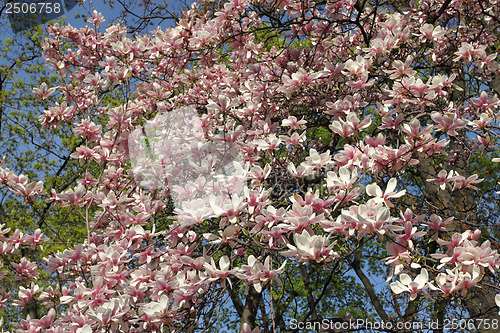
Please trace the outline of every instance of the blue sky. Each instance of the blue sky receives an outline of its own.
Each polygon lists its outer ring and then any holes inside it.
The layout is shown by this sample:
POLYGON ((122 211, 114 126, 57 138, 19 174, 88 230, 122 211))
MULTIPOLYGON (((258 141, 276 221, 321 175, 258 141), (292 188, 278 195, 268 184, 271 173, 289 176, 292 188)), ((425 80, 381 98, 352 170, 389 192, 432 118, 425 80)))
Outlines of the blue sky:
MULTIPOLYGON (((20 16, 24 11, 36 8, 42 15, 37 18, 37 24, 40 24, 42 17, 45 19, 57 19, 64 15, 69 23, 77 27, 83 27, 85 23, 82 19, 75 18, 75 16, 88 16, 92 13, 94 9, 101 13, 106 19, 104 27, 111 23, 116 23, 122 9, 120 4, 116 1, 110 1, 114 3, 113 8, 109 5, 110 0, 85 0, 82 4, 78 4, 76 0, 45 0, 46 7, 42 7, 40 0, 18 0, 19 6, 15 9, 11 3, 4 6, 7 0, 0 0, 0 8, 4 8, 2 14, 2 18, 6 18, 11 22, 17 22, 15 29, 0 29, 0 39, 5 39, 14 32, 15 33, 21 30, 29 30, 29 25, 26 23, 19 23, 20 16), (21 13, 15 14, 16 10, 21 13), (54 11, 58 11, 57 15, 54 11), (52 13, 48 14, 49 10, 52 13)), ((182 1, 176 0, 172 1, 168 1, 168 9, 175 12, 182 8, 182 1)), ((139 6, 139 1, 129 0, 130 5, 129 10, 140 15, 141 9, 139 6)), ((164 23, 163 21, 162 28, 172 24, 172 22, 164 23)))

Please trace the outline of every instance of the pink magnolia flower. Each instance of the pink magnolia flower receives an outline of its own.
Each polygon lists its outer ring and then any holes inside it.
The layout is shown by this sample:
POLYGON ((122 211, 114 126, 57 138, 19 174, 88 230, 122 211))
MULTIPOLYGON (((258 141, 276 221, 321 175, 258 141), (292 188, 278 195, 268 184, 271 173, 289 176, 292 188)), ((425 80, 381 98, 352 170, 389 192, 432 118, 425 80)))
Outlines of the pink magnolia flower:
POLYGON ((93 122, 92 122, 87 118, 88 119, 83 119, 80 123, 76 123, 75 126, 76 126, 74 130, 75 135, 78 135, 91 141, 97 140, 101 134, 102 130, 102 126, 101 125, 97 125, 93 122))
POLYGON ((457 52, 453 53, 458 56, 452 60, 456 62, 457 62, 463 59, 467 61, 467 62, 471 62, 474 55, 474 47, 470 43, 464 42, 463 42, 461 47, 459 48, 457 52))
POLYGON ((37 271, 38 266, 34 263, 29 261, 24 257, 23 257, 18 265, 18 263, 12 263, 12 265, 16 270, 16 275, 15 279, 17 280, 21 280, 26 279, 24 280, 28 281, 35 278, 40 274, 37 271))
POLYGON ((454 136, 458 135, 457 130, 464 128, 467 123, 464 119, 458 119, 456 114, 452 112, 441 113, 439 112, 433 112, 431 115, 432 120, 434 120, 437 124, 435 127, 437 131, 442 131, 446 132, 449 136, 454 136))
POLYGON ((320 169, 326 166, 332 165, 332 161, 330 152, 328 149, 325 153, 319 154, 315 149, 311 148, 309 154, 310 155, 306 157, 306 160, 303 165, 310 166, 316 169, 320 169))
POLYGON ((386 207, 381 204, 375 205, 369 203, 374 201, 369 201, 367 205, 361 205, 358 207, 358 211, 353 219, 353 220, 357 222, 358 235, 358 239, 361 239, 365 234, 370 233, 377 233, 380 235, 384 235, 388 226, 387 224, 391 221, 390 210, 386 207))
POLYGON ((472 272, 460 272, 459 277, 462 287, 461 296, 465 298, 467 294, 467 290, 471 288, 483 279, 484 272, 482 268, 478 266, 474 266, 472 270, 472 272))
POLYGON ((439 26, 439 25, 435 27, 431 24, 427 23, 425 23, 419 30, 425 38, 432 41, 441 37, 445 35, 446 31, 439 26))
POLYGON ((478 129, 482 129, 489 125, 493 120, 489 115, 485 113, 481 113, 478 119, 471 121, 469 121, 469 125, 470 125, 478 129))
POLYGON ((346 74, 359 75, 359 76, 365 73, 366 69, 370 67, 371 65, 371 60, 366 59, 359 55, 358 55, 355 60, 350 59, 346 61, 344 65, 344 69, 342 72, 346 74))
POLYGON ((171 315, 172 314, 171 305, 171 299, 166 295, 161 295, 158 300, 159 301, 153 302, 151 302, 146 306, 142 308, 142 313, 143 312, 149 316, 153 317, 158 318, 171 315))
POLYGON ((462 265, 467 265, 481 266, 485 268, 489 268, 495 265, 499 255, 496 250, 491 250, 491 245, 489 240, 487 240, 479 247, 474 245, 468 241, 464 243, 464 248, 461 252, 459 260, 462 265))
POLYGON ((434 184, 439 185, 440 189, 443 190, 445 189, 448 182, 453 181, 455 180, 458 175, 459 174, 452 170, 448 173, 447 174, 446 170, 442 170, 437 174, 438 178, 434 179, 427 179, 427 181, 434 184))
POLYGON ((394 242, 390 242, 386 245, 386 249, 390 257, 384 258, 387 264, 392 264, 392 269, 387 281, 390 281, 394 275, 399 275, 402 271, 405 265, 408 265, 412 260, 412 256, 408 247, 406 243, 403 242, 399 243, 394 242))
POLYGON ((314 172, 314 168, 312 166, 304 164, 299 165, 297 168, 295 166, 291 161, 288 165, 287 169, 291 175, 292 175, 297 178, 302 178, 310 175, 314 172))
POLYGON ((328 171, 327 176, 327 187, 330 192, 336 192, 339 190, 347 190, 352 188, 357 181, 358 175, 357 169, 355 168, 350 171, 347 167, 343 166, 338 169, 338 174, 332 171, 328 171))
POLYGON ((93 333, 92 327, 88 324, 87 324, 83 325, 83 326, 76 329, 76 333, 93 333))
POLYGON ((74 189, 69 189, 59 194, 59 200, 62 201, 61 206, 80 206, 87 200, 91 197, 91 193, 86 191, 85 187, 81 184, 80 184, 74 189))
POLYGON ((339 121, 334 121, 329 127, 333 132, 345 138, 350 136, 352 135, 354 131, 352 127, 346 122, 342 121, 339 117, 339 121))
POLYGON ((99 160, 100 156, 94 149, 91 149, 85 146, 81 146, 76 149, 76 152, 71 154, 70 157, 74 158, 79 160, 80 164, 84 164, 85 161, 91 160, 95 160, 95 161, 99 160))
POLYGON ((218 269, 213 258, 212 256, 211 261, 211 263, 205 263, 203 266, 211 277, 215 277, 223 280, 227 280, 230 284, 232 288, 231 280, 227 277, 229 277, 229 275, 233 274, 233 270, 229 269, 231 262, 228 256, 224 255, 219 260, 219 268, 218 269))
POLYGON ((393 70, 386 70, 387 74, 391 74, 390 77, 391 79, 395 79, 401 76, 405 75, 410 76, 415 75, 416 72, 411 66, 413 59, 411 56, 408 56, 405 61, 406 62, 403 62, 399 60, 394 60, 392 64, 393 70))
POLYGON ((293 129, 304 129, 307 122, 303 117, 301 120, 296 120, 298 119, 294 116, 290 116, 286 119, 283 119, 282 122, 282 126, 290 126, 292 130, 293 129))
POLYGON ((19 306, 24 307, 28 304, 29 304, 30 300, 35 297, 35 293, 36 294, 40 291, 40 287, 38 285, 31 283, 30 287, 28 288, 27 288, 20 286, 19 289, 18 299, 13 302, 14 306, 19 306))
POLYGON ((60 104, 56 102, 56 106, 50 108, 44 111, 44 114, 39 117, 45 129, 46 127, 52 128, 56 126, 62 122, 66 122, 72 119, 75 114, 75 110, 74 106, 68 106, 66 102, 60 104))
POLYGON ((462 286, 462 282, 459 278, 459 275, 454 272, 450 270, 446 270, 446 273, 441 273, 436 276, 435 280, 436 286, 429 284, 430 290, 440 291, 443 295, 443 297, 448 297, 457 291, 461 290, 462 286))
POLYGON ((439 216, 435 214, 433 214, 429 217, 429 221, 423 223, 428 226, 430 230, 432 230, 436 231, 433 235, 433 239, 437 240, 438 236, 437 232, 441 231, 443 232, 452 231, 454 227, 451 225, 449 225, 453 222, 454 218, 453 217, 449 218, 448 219, 443 221, 443 219, 439 216))
POLYGON ((404 124, 402 130, 407 136, 407 142, 413 146, 417 145, 421 145, 431 134, 433 127, 432 125, 427 125, 424 129, 420 129, 421 125, 418 119, 416 118, 411 120, 409 124, 404 124))
POLYGON ((84 178, 78 181, 78 183, 79 183, 85 186, 85 187, 92 186, 98 183, 98 180, 93 178, 91 174, 88 172, 86 172, 84 178))
POLYGON ((476 190, 478 190, 478 188, 472 184, 476 184, 480 183, 485 179, 477 179, 480 177, 476 174, 474 174, 466 178, 457 174, 454 180, 454 185, 452 190, 464 188, 470 188, 476 190))
POLYGON ((288 98, 292 92, 304 85, 309 85, 313 83, 317 79, 321 76, 321 73, 309 73, 303 68, 299 68, 299 70, 291 75, 291 77, 285 74, 282 78, 283 84, 281 90, 288 98))
POLYGON ((252 283, 257 292, 261 292, 263 287, 270 281, 283 272, 286 265, 286 261, 277 269, 272 269, 272 264, 271 257, 267 256, 263 263, 254 256, 250 255, 247 261, 249 265, 243 265, 234 275, 243 280, 247 280, 248 282, 252 283))
POLYGON ((129 295, 125 295, 118 298, 114 298, 107 302, 95 308, 88 309, 88 317, 96 321, 101 327, 109 326, 112 331, 119 331, 119 328, 126 329, 128 325, 126 315, 130 308, 128 304, 129 300, 129 295))
POLYGON ((280 139, 287 143, 289 145, 295 146, 305 141, 306 137, 306 132, 304 131, 303 133, 299 134, 297 132, 293 132, 291 136, 285 135, 280 135, 280 139))
POLYGON ((391 235, 394 236, 399 242, 403 242, 405 243, 407 242, 409 248, 413 248, 413 243, 412 239, 421 237, 425 235, 427 233, 424 231, 416 231, 419 229, 410 221, 406 221, 404 224, 404 233, 402 234, 395 234, 391 235))
POLYGON ((56 89, 55 87, 50 88, 48 89, 47 85, 44 81, 39 88, 35 88, 33 89, 33 93, 42 99, 45 99, 53 93, 56 89))

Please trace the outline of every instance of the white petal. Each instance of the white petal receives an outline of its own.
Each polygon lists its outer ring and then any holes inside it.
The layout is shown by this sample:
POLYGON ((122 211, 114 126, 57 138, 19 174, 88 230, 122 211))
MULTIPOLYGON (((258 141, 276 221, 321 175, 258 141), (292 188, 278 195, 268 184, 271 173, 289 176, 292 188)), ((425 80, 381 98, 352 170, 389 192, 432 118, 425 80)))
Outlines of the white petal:
POLYGON ((387 185, 386 192, 386 193, 393 192, 396 187, 397 183, 397 180, 395 178, 391 178, 388 183, 387 185))
POLYGON ((382 193, 380 187, 375 183, 374 183, 366 186, 366 193, 371 196, 381 196, 382 193))
POLYGON ((226 272, 230 265, 230 260, 228 256, 226 255, 224 255, 219 261, 219 265, 221 270, 226 272))
POLYGON ((90 325, 86 324, 82 327, 77 329, 76 332, 77 333, 92 333, 92 330, 90 325))
POLYGON ((408 290, 407 288, 398 281, 396 282, 392 282, 390 285, 390 286, 392 290, 395 294, 399 294, 404 292, 408 290))
POLYGON ((252 267, 252 265, 253 267, 256 261, 257 261, 255 257, 252 255, 251 254, 248 258, 248 265, 252 267))
POLYGON ((407 285, 409 285, 412 281, 411 277, 406 274, 401 274, 400 279, 402 284, 407 285))
POLYGON ((415 282, 421 287, 423 287, 428 281, 428 273, 426 269, 424 268, 419 275, 415 278, 415 282))
POLYGON ((310 241, 311 235, 305 230, 304 229, 300 235, 296 234, 295 235, 295 241, 297 246, 298 244, 298 247, 308 247, 306 246, 312 242, 310 241))
POLYGON ((376 220, 379 221, 387 221, 390 217, 390 211, 388 208, 384 207, 383 207, 378 210, 376 220))

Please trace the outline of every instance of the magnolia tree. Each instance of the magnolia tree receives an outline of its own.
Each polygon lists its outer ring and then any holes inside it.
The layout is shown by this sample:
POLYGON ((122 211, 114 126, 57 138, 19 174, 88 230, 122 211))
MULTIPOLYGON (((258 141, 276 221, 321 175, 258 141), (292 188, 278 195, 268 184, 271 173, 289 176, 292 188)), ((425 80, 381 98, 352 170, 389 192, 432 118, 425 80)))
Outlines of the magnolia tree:
POLYGON ((85 170, 71 189, 59 192, 37 180, 0 168, 0 184, 32 206, 45 207, 44 214, 63 211, 78 217, 86 227, 86 240, 40 259, 32 254, 58 237, 57 232, 42 222, 39 230, 11 230, 4 224, 0 229, 1 278, 22 281, 21 287, 0 289, 0 306, 20 311, 6 323, 20 332, 156 332, 236 329, 245 332, 295 331, 306 328, 343 331, 367 329, 370 323, 352 325, 352 320, 369 319, 383 324, 378 331, 414 331, 407 323, 423 323, 422 331, 441 332, 445 329, 488 332, 498 331, 499 280, 497 180, 494 163, 498 161, 500 70, 495 49, 499 47, 500 7, 496 1, 291 1, 201 1, 190 6, 176 26, 133 37, 122 24, 103 27, 104 18, 95 12, 86 28, 52 25, 44 47, 46 65, 66 83, 52 88, 44 84, 33 92, 41 99, 55 96, 60 99, 39 117, 45 129, 55 133, 70 126, 79 145, 71 155, 85 170), (353 286, 360 285, 369 304, 337 308, 333 303, 353 286), (374 275, 387 280, 387 285, 375 287, 374 275))

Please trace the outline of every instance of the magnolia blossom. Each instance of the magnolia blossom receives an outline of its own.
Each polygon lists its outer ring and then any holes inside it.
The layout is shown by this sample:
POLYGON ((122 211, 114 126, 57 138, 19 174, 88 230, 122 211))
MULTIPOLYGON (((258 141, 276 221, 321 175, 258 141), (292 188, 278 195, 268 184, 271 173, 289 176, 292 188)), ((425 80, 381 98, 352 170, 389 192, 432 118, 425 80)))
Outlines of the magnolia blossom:
POLYGON ((294 164, 291 161, 288 165, 287 169, 291 175, 298 178, 302 178, 311 175, 315 172, 313 167, 309 165, 302 164, 300 165, 296 168, 294 164))
POLYGON ((219 260, 219 265, 220 269, 218 268, 217 267, 213 258, 211 258, 211 263, 206 263, 205 262, 204 267, 208 272, 211 277, 212 276, 222 279, 226 279, 227 277, 227 280, 231 285, 231 282, 228 276, 233 273, 233 271, 229 269, 231 262, 228 256, 222 256, 219 260))
POLYGON ((305 166, 310 166, 316 169, 320 169, 326 166, 328 166, 332 164, 331 155, 329 150, 328 150, 324 153, 319 154, 316 149, 311 148, 309 152, 309 156, 306 157, 306 161, 304 163, 305 166))
POLYGON ((371 124, 371 120, 369 116, 365 118, 360 122, 355 112, 350 112, 346 117, 345 121, 339 118, 339 119, 335 121, 329 126, 332 131, 344 137, 347 137, 351 135, 355 132, 367 128, 371 124))
POLYGON ((286 265, 286 261, 283 262, 281 266, 277 269, 272 269, 272 261, 270 256, 267 256, 263 263, 253 255, 250 255, 247 260, 248 265, 244 265, 238 269, 238 270, 235 274, 235 276, 243 280, 247 280, 248 282, 252 283, 257 292, 261 292, 263 287, 277 276, 283 272, 286 265))
POLYGON ((88 324, 86 324, 81 327, 76 329, 76 333, 92 333, 92 327, 88 324))
POLYGON ((19 299, 14 300, 13 304, 15 305, 13 306, 20 306, 25 307, 35 295, 36 294, 41 291, 40 287, 37 285, 33 283, 32 282, 29 288, 25 288, 21 286, 19 288, 19 293, 18 295, 19 299))
POLYGON ((390 281, 394 275, 399 275, 402 271, 405 265, 409 265, 413 259, 412 255, 409 248, 406 243, 401 244, 393 242, 389 242, 386 246, 387 252, 392 256, 384 259, 387 264, 392 264, 392 269, 387 280, 390 281))
POLYGON ((477 179, 480 177, 476 174, 474 174, 466 178, 457 174, 454 180, 454 185, 452 190, 464 188, 468 188, 476 190, 478 190, 478 188, 472 184, 477 184, 482 182, 485 179, 477 179))
POLYGON ((42 193, 43 191, 43 182, 41 181, 28 183, 28 179, 25 175, 18 176, 20 177, 15 176, 10 179, 7 185, 9 186, 9 190, 18 195, 28 198, 29 200, 33 200, 33 197, 42 193))
POLYGON ((446 170, 441 170, 438 174, 438 178, 434 179, 427 179, 428 182, 439 185, 440 189, 443 190, 445 189, 448 182, 453 181, 455 180, 458 175, 458 173, 457 172, 452 170, 448 173, 447 174, 446 170))
POLYGON ((439 25, 435 27, 431 24, 427 23, 420 28, 420 31, 424 37, 430 40, 434 40, 439 38, 445 35, 446 31, 439 26, 439 25))
POLYGON ((358 177, 358 173, 356 168, 352 169, 349 173, 349 169, 345 167, 340 167, 338 170, 338 175, 332 171, 327 172, 327 187, 330 192, 335 192, 339 190, 346 190, 351 189, 356 182, 358 177))
POLYGON ((333 251, 334 244, 330 242, 327 237, 316 235, 312 235, 304 229, 301 234, 294 234, 295 245, 287 244, 287 245, 290 250, 283 252, 284 256, 294 257, 300 261, 298 262, 304 262, 312 259, 318 263, 331 261, 335 259, 339 256, 337 252, 333 251))
POLYGON ((429 284, 429 287, 433 290, 439 290, 444 297, 448 297, 458 291, 462 288, 462 281, 460 280, 458 275, 451 271, 447 269, 446 273, 441 273, 436 276, 435 281, 436 286, 429 284))
POLYGON ((283 120, 282 122, 282 126, 288 126, 292 128, 290 129, 304 129, 307 122, 303 117, 301 120, 296 120, 298 119, 294 116, 289 116, 288 118, 283 120))
POLYGON ((418 295, 421 291, 427 298, 431 297, 425 289, 431 285, 428 279, 428 272, 424 267, 419 275, 418 274, 414 280, 411 279, 411 277, 404 273, 400 275, 400 281, 392 282, 390 285, 392 290, 395 294, 399 294, 405 292, 410 292, 410 300, 413 301, 418 295))
MULTIPOLYGON (((488 111, 493 110, 497 107, 500 106, 500 99, 495 94, 495 96, 491 98, 490 99, 488 95, 484 90, 479 97, 480 98, 474 98, 471 100, 474 106, 480 109, 488 111)), ((484 113, 480 115, 480 120, 478 121, 474 121, 474 122, 477 126, 479 123, 488 124, 492 119, 487 116, 488 115, 484 113)))
POLYGON ((453 225, 449 225, 454 221, 453 217, 443 221, 443 219, 439 216, 435 214, 433 214, 429 217, 429 221, 423 223, 430 227, 428 228, 435 231, 433 235, 433 239, 437 240, 438 238, 438 233, 439 231, 444 232, 451 231, 454 229, 453 225))
POLYGON ((33 89, 33 93, 42 99, 45 99, 51 95, 56 89, 56 87, 47 88, 49 87, 47 85, 44 81, 39 88, 35 88, 33 89))
POLYGON ((397 181, 395 178, 391 178, 388 182, 385 192, 382 192, 381 188, 375 183, 369 184, 366 188, 367 195, 374 196, 373 200, 377 203, 382 202, 389 208, 395 207, 388 199, 394 198, 398 198, 402 196, 406 193, 406 189, 396 193, 394 190, 396 189, 397 181))
POLYGON ((458 130, 462 129, 466 125, 466 121, 458 118, 456 114, 451 112, 448 112, 444 114, 437 112, 433 112, 431 115, 432 120, 433 120, 438 124, 435 126, 436 130, 441 130, 445 132, 451 136, 455 136, 458 135, 457 129, 458 130))

